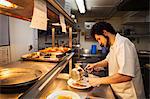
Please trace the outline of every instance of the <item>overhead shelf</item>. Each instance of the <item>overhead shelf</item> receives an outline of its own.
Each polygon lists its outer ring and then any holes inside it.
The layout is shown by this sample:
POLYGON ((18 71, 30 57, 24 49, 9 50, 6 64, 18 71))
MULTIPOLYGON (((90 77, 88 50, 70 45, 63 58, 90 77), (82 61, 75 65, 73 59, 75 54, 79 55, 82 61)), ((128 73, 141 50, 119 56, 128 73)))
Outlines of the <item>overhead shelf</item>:
POLYGON ((149 37, 150 37, 150 35, 148 34, 137 34, 133 35, 123 35, 126 37, 132 38, 130 37, 136 38, 149 37))
POLYGON ((2 14, 13 17, 25 20, 30 21, 31 21, 32 16, 33 12, 33 8, 34 4, 33 1, 35 0, 10 0, 11 2, 15 4, 20 6, 22 8, 16 8, 10 9, 0 8, 0 14, 2 14))
MULTIPOLYGON (((51 9, 55 9, 65 17, 66 20, 67 18, 67 22, 68 22, 73 25, 75 23, 71 18, 60 4, 55 0, 47 0, 54 8, 51 9)), ((58 15, 59 15, 59 14, 58 13, 58 15)))
POLYGON ((149 25, 150 21, 150 20, 149 16, 148 11, 132 11, 128 12, 128 13, 124 15, 123 24, 124 25, 129 25, 138 24, 149 25))
MULTIPOLYGON (((21 6, 21 8, 8 9, 0 8, 0 14, 2 14, 17 18, 29 21, 31 21, 33 13, 34 4, 34 0, 11 0, 11 2, 17 5, 21 6)), ((50 20, 48 21, 53 22, 59 22, 59 15, 60 13, 64 16, 67 23, 67 24, 72 25, 74 24, 74 22, 64 9, 56 0, 46 0, 47 2, 47 9, 48 17, 50 20)))

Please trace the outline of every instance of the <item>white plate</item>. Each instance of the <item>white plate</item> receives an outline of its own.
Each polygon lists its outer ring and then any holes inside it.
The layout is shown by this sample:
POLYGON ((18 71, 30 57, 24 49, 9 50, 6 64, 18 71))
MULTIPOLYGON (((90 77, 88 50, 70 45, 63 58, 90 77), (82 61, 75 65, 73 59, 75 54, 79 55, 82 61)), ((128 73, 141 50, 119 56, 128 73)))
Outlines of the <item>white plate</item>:
POLYGON ((76 93, 71 91, 63 90, 59 90, 57 91, 56 91, 49 95, 46 99, 58 99, 58 96, 61 96, 59 95, 64 96, 69 96, 73 98, 71 99, 81 99, 79 95, 76 93))
POLYGON ((76 83, 76 81, 71 78, 67 81, 67 82, 69 86, 70 86, 77 89, 84 89, 92 87, 91 86, 86 80, 84 84, 86 86, 76 86, 72 84, 76 83))

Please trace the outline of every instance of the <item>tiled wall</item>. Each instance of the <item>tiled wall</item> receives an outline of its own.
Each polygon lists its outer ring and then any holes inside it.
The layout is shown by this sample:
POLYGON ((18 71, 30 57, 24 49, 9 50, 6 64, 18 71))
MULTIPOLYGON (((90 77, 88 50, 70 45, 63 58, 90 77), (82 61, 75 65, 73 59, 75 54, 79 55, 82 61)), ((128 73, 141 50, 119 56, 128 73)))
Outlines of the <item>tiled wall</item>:
POLYGON ((4 65, 9 63, 10 61, 10 46, 1 46, 0 49, 0 65, 4 65))

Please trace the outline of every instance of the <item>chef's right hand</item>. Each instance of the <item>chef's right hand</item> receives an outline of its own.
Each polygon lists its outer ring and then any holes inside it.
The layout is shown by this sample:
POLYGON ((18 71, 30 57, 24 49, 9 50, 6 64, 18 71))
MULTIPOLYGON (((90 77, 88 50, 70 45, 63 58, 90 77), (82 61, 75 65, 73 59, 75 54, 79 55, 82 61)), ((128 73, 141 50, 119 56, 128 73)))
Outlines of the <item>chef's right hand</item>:
POLYGON ((83 69, 85 70, 89 73, 92 73, 93 69, 94 71, 95 64, 87 64, 87 66, 83 69))

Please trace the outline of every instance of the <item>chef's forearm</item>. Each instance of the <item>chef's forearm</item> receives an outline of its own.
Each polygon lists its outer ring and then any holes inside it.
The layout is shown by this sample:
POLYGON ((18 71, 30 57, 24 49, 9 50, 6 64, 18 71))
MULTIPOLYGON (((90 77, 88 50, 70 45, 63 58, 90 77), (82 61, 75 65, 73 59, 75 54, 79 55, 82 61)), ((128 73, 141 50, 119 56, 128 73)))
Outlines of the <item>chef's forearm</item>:
POLYGON ((95 67, 107 67, 108 66, 108 62, 106 60, 102 60, 102 61, 95 63, 95 67))
POLYGON ((116 74, 115 74, 111 76, 99 78, 100 84, 111 84, 120 83, 124 82, 129 81, 133 78, 132 77, 124 75, 118 73, 116 74))

